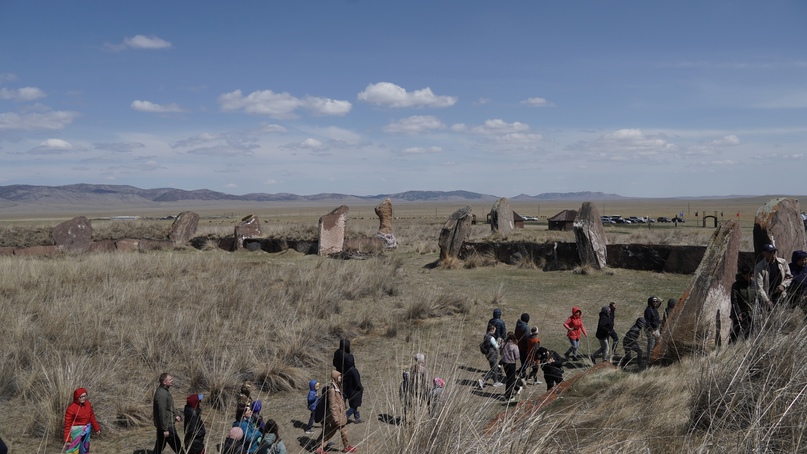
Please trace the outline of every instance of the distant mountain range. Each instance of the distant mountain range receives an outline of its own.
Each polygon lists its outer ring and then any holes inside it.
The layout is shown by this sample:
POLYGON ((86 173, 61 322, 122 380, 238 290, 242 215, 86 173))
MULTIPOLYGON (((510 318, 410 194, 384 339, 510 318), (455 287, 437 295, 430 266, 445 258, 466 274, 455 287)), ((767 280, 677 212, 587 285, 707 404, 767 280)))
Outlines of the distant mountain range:
MULTIPOLYGON (((201 201, 283 202, 352 201, 382 201, 386 198, 396 201, 423 202, 464 201, 495 201, 501 197, 497 196, 466 191, 410 191, 399 193, 361 196, 333 193, 324 193, 311 195, 254 193, 242 195, 235 195, 203 189, 189 191, 171 188, 141 189, 133 186, 123 185, 73 184, 74 185, 56 186, 17 185, 0 186, 0 207, 19 204, 74 204, 201 201)), ((593 201, 623 199, 624 197, 614 194, 607 194, 600 192, 574 192, 572 193, 545 193, 532 196, 523 194, 510 198, 517 201, 546 200, 593 201)))

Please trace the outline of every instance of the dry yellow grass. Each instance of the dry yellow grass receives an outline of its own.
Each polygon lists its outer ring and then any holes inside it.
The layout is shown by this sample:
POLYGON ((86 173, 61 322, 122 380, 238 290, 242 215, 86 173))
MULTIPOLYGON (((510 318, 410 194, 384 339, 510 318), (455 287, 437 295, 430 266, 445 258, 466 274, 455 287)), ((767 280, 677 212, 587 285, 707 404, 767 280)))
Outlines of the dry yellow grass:
MULTIPOLYGON (((303 405, 307 380, 329 376, 331 355, 340 335, 353 339, 353 349, 367 390, 362 413, 367 423, 350 426, 350 439, 363 452, 686 452, 729 445, 741 451, 788 451, 800 447, 804 404, 798 388, 805 382, 798 369, 790 368, 783 381, 766 380, 752 407, 742 406, 748 425, 731 425, 734 384, 746 372, 732 358, 752 356, 756 345, 767 345, 770 357, 797 358, 805 338, 799 323, 783 331, 778 325, 755 341, 727 348, 725 352, 638 374, 612 370, 580 381, 574 389, 526 425, 505 424, 493 438, 483 435, 482 428, 499 411, 517 411, 495 398, 499 390, 480 391, 473 385, 485 366, 477 345, 493 307, 501 307, 510 330, 522 311, 530 313, 545 346, 562 352, 567 346, 561 325, 573 304, 582 307, 592 339, 584 339, 583 350, 589 354, 596 347, 593 332, 599 307, 615 300, 618 303, 617 330, 621 336, 643 309, 648 294, 664 299, 680 296, 690 277, 616 269, 579 274, 572 271, 552 272, 498 263, 496 266, 428 268, 437 258, 436 238, 447 214, 432 217, 396 220, 395 232, 402 247, 384 257, 348 262, 286 252, 280 254, 184 250, 170 252, 43 258, 0 257, 0 311, 4 314, 4 336, 0 339, 0 433, 14 452, 55 452, 61 446, 60 422, 74 387, 88 387, 105 435, 93 441, 93 451, 125 452, 152 447, 151 398, 158 374, 167 369, 177 377, 172 391, 179 406, 190 392, 206 393, 204 416, 211 449, 227 434, 234 398, 243 379, 258 384, 257 397, 265 402, 264 416, 279 421, 289 452, 302 452, 307 441, 300 426, 309 416, 303 405), (446 379, 446 403, 434 419, 423 411, 405 426, 388 423, 401 414, 397 396, 400 371, 410 364, 413 352, 424 351, 431 374, 446 379), (753 414, 772 400, 778 403, 753 420, 753 414), (706 428, 696 423, 706 411, 712 422, 706 428), (709 408, 729 408, 718 413, 708 413, 709 408)), ((370 206, 364 219, 349 220, 350 235, 372 234, 378 226, 370 206)), ((288 216, 288 231, 279 220, 271 233, 302 232, 311 225, 301 221, 307 214, 288 216)), ((530 227, 513 238, 557 238, 558 233, 530 227)), ((677 241, 699 244, 701 233, 694 227, 680 228, 677 241)), ((239 215, 204 228, 229 233, 239 215)), ((540 395, 544 386, 530 386, 522 398, 540 395)), ((488 226, 474 227, 474 238, 485 238, 488 226)), ((435 207, 418 211, 427 217, 435 207)))

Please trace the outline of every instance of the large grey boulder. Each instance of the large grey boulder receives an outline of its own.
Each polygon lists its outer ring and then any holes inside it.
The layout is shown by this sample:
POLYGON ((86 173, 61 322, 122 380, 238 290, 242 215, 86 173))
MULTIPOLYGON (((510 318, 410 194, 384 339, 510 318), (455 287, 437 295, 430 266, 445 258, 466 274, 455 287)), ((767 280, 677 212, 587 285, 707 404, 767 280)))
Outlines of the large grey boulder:
POLYGON ((260 222, 257 216, 253 215, 249 215, 242 218, 241 222, 234 228, 234 239, 233 250, 241 250, 244 246, 244 240, 248 238, 256 238, 262 236, 260 222))
POLYGON ((690 354, 703 354, 727 342, 730 326, 730 294, 737 270, 737 260, 740 243, 740 227, 736 221, 727 221, 720 224, 709 241, 704 256, 689 285, 669 316, 666 324, 662 328, 660 339, 651 355, 651 361, 670 363, 690 354))
POLYGON ((81 253, 89 251, 92 245, 92 227, 90 222, 85 216, 79 216, 61 223, 52 229, 51 236, 56 246, 61 250, 72 253, 81 253))
POLYGON ((514 231, 513 211, 507 198, 501 198, 495 202, 490 212, 490 217, 491 233, 498 233, 504 236, 508 235, 513 229, 514 231))
POLYGON ((319 235, 317 251, 318 255, 325 256, 342 252, 344 248, 347 217, 349 210, 348 206, 342 205, 319 219, 318 226, 318 231, 319 235))
POLYGON ((440 249, 440 261, 450 257, 455 258, 459 257, 463 242, 470 237, 472 221, 472 210, 469 205, 452 213, 441 230, 438 241, 440 249))
POLYGON ((574 233, 580 259, 582 265, 588 265, 595 269, 601 269, 606 266, 607 256, 607 243, 604 230, 599 213, 595 205, 590 202, 584 202, 575 219, 573 225, 574 233))
POLYGON ((179 214, 172 224, 169 233, 169 239, 176 245, 182 245, 187 243, 194 237, 199 221, 199 215, 190 211, 186 211, 179 214))
POLYGON ((757 210, 755 217, 753 235, 755 257, 760 258, 762 247, 768 243, 774 244, 778 251, 778 256, 789 260, 793 251, 807 249, 807 241, 803 222, 800 213, 799 200, 791 198, 777 198, 769 201, 757 210))

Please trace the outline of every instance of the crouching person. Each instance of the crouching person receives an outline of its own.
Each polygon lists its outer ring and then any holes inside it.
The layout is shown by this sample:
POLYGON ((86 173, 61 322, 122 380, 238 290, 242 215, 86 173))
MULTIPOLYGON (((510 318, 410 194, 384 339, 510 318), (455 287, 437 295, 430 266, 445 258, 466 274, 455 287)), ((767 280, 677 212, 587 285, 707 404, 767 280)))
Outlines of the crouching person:
POLYGON ((551 390, 557 384, 561 383, 563 380, 563 363, 564 361, 558 353, 540 346, 537 350, 537 355, 543 373, 547 388, 547 391, 551 390))

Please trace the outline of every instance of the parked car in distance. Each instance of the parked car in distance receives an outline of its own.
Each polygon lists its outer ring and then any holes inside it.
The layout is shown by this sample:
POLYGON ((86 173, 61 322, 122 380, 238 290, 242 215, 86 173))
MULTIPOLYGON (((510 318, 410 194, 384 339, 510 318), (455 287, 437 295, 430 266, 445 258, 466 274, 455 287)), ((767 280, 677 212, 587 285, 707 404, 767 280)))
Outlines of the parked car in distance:
POLYGON ((533 216, 522 216, 523 220, 526 221, 538 221, 538 218, 533 216))
POLYGON ((656 222, 663 223, 669 223, 673 221, 669 218, 665 217, 658 217, 656 220, 656 222))
POLYGON ((628 218, 629 222, 634 224, 645 223, 645 222, 642 218, 634 216, 632 216, 628 218))
POLYGON ((676 216, 676 217, 673 218, 672 221, 673 222, 685 223, 685 220, 676 216))
POLYGON ((602 216, 600 217, 602 225, 603 224, 615 224, 616 222, 608 216, 602 216))

